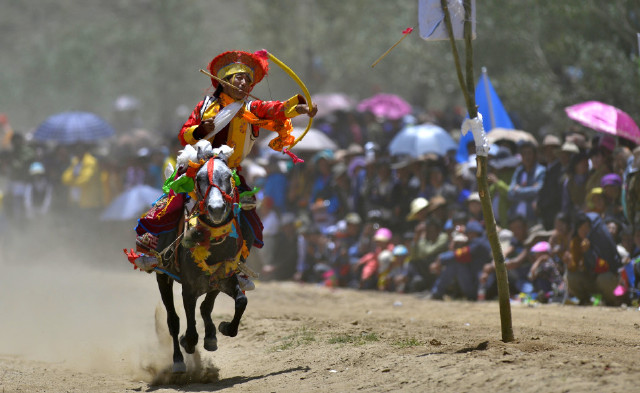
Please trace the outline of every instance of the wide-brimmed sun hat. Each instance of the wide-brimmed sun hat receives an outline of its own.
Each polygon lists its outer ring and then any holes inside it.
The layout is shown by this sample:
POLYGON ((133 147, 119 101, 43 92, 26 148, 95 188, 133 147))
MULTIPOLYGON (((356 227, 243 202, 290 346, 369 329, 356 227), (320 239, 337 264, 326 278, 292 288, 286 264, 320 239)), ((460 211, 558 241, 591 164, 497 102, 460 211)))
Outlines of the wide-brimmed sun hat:
POLYGON ((410 211, 406 218, 408 221, 412 221, 416 219, 417 214, 428 207, 429 203, 427 199, 426 198, 418 197, 420 198, 416 198, 411 202, 410 207, 410 211))

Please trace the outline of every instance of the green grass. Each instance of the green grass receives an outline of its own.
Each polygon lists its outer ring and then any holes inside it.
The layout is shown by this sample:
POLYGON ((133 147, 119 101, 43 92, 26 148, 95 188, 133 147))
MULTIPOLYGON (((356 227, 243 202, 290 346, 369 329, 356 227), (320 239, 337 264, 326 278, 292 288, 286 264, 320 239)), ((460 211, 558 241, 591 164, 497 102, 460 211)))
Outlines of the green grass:
POLYGON ((395 341, 392 345, 398 348, 406 348, 415 347, 423 345, 423 343, 417 339, 413 338, 406 338, 395 341))
POLYGON ((370 342, 376 342, 380 340, 376 333, 363 333, 359 335, 353 335, 341 334, 337 336, 331 338, 327 341, 331 344, 346 344, 363 345, 370 342))
POLYGON ((304 327, 301 329, 296 330, 292 335, 286 336, 281 339, 279 344, 271 348, 271 352, 282 351, 292 349, 298 347, 302 345, 307 345, 315 341, 315 332, 304 327))

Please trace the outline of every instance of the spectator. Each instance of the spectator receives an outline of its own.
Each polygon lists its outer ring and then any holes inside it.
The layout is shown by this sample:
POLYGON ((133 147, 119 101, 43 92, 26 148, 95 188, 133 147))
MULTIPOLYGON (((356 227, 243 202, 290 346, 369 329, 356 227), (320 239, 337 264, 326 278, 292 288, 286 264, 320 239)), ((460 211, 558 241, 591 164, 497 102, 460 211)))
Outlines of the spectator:
POLYGON ((618 220, 624 219, 621 196, 621 192, 622 180, 619 174, 611 173, 602 177, 600 185, 602 187, 605 206, 605 211, 604 213, 605 217, 609 217, 618 220))
POLYGON ((97 159, 90 153, 89 145, 81 144, 77 144, 74 148, 74 155, 71 161, 71 165, 65 170, 62 176, 62 183, 68 187, 69 194, 70 206, 86 211, 91 210, 94 214, 102 205, 102 192, 97 159))
POLYGON ((296 272, 296 263, 298 255, 298 245, 296 229, 296 221, 293 213, 284 213, 281 218, 279 229, 273 240, 274 246, 272 249, 275 255, 268 259, 270 262, 264 265, 262 269, 262 278, 266 280, 289 280, 293 279, 296 272))
POLYGON ((371 252, 364 255, 357 263, 356 268, 357 277, 359 277, 359 289, 373 289, 377 288, 378 280, 378 273, 380 264, 379 257, 380 253, 385 250, 392 251, 395 246, 391 243, 392 237, 392 232, 387 228, 379 228, 375 233, 372 239, 375 245, 374 250, 371 252))
POLYGON ((431 287, 435 279, 435 275, 430 271, 429 266, 436 260, 437 256, 446 251, 449 245, 449 239, 447 233, 443 231, 443 225, 441 221, 432 217, 417 224, 414 233, 414 237, 410 246, 410 263, 415 273, 410 286, 410 292, 426 290, 431 287))
POLYGON ((545 168, 537 162, 537 153, 535 145, 527 141, 519 143, 519 151, 522 158, 522 164, 517 167, 512 178, 508 195, 511 202, 509 216, 514 218, 517 214, 525 217, 529 225, 535 224, 537 220, 535 212, 535 207, 540 190, 544 182, 545 174, 545 168))
POLYGON ((412 277, 412 272, 408 260, 408 249, 403 245, 396 245, 392 251, 393 257, 391 267, 386 280, 388 284, 385 289, 392 292, 405 293, 408 289, 408 285, 411 281, 412 277))
MULTIPOLYGON (((528 260, 527 238, 529 234, 527 220, 522 216, 516 216, 511 219, 509 223, 509 229, 513 234, 509 245, 503 249, 504 261, 508 276, 510 292, 511 295, 516 295, 520 293, 531 293, 532 287, 527 277, 530 269, 530 264, 528 260)), ((484 288, 486 300, 492 299, 498 297, 497 281, 494 262, 489 262, 484 265, 480 277, 480 281, 484 288)))
POLYGON ((531 253, 534 260, 529 272, 528 277, 529 281, 533 283, 533 290, 537 295, 536 299, 542 303, 546 303, 553 297, 558 296, 563 285, 563 279, 559 269, 551 254, 551 248, 549 242, 543 241, 535 244, 531 249, 531 253))
POLYGON ((40 220, 49 214, 53 192, 53 186, 49 181, 45 175, 45 167, 39 162, 35 162, 30 165, 29 170, 30 178, 25 190, 24 202, 27 219, 32 220, 38 219, 40 220))
POLYGON ((587 213, 576 216, 574 224, 575 232, 570 244, 571 258, 568 268, 568 280, 570 292, 577 297, 582 305, 589 304, 592 296, 600 293, 607 305, 614 306, 619 305, 620 301, 613 293, 614 289, 618 285, 619 279, 617 271, 621 266, 621 261, 611 234, 600 217, 595 213, 587 213))
POLYGON ((431 267, 435 273, 442 270, 431 291, 432 299, 441 300, 445 294, 450 293, 449 288, 452 284, 457 283, 458 288, 465 298, 472 300, 477 300, 479 284, 478 277, 483 265, 491 261, 491 248, 488 240, 484 235, 484 230, 478 222, 471 221, 466 225, 466 234, 456 233, 452 238, 452 250, 440 254, 431 267))
POLYGON ((490 149, 490 157, 488 163, 489 171, 487 175, 487 179, 489 184, 489 191, 492 198, 492 204, 496 222, 503 228, 508 227, 509 215, 509 210, 511 205, 508 194, 511 180, 513 176, 515 169, 520 162, 520 157, 513 155, 507 147, 496 145, 495 152, 492 154, 490 149))
POLYGON ((584 153, 579 153, 573 156, 567 171, 563 185, 562 198, 562 211, 566 212, 572 217, 579 211, 583 210, 585 206, 585 200, 587 193, 586 183, 588 178, 589 164, 588 156, 584 153))
POLYGON ((546 135, 542 144, 542 154, 546 166, 544 180, 539 192, 536 206, 537 214, 541 221, 545 229, 549 230, 553 228, 555 217, 561 208, 562 200, 557 195, 561 195, 563 170, 562 165, 558 158, 558 151, 560 147, 560 139, 554 135, 546 135))

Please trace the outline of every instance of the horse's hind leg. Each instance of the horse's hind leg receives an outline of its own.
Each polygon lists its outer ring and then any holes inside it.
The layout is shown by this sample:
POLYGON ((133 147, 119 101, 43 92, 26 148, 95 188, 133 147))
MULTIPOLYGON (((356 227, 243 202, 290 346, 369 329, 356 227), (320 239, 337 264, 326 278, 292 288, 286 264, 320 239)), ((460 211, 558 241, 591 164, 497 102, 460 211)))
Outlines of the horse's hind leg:
POLYGON ((184 309, 187 322, 187 328, 184 336, 180 339, 180 343, 188 354, 193 354, 195 351, 195 347, 198 341, 198 334, 196 328, 195 311, 197 299, 197 296, 186 289, 184 283, 182 293, 184 309))
POLYGON ((236 277, 232 276, 223 286, 222 291, 227 294, 235 300, 235 309, 234 316, 231 322, 221 322, 218 328, 220 332, 226 336, 236 337, 240 321, 248 303, 247 298, 240 288, 236 277))
POLYGON ((170 277, 162 274, 156 274, 158 285, 163 303, 167 312, 167 322, 170 334, 173 341, 173 362, 172 371, 175 373, 181 373, 186 372, 186 367, 183 356, 181 352, 178 338, 180 327, 180 321, 175 308, 172 289, 173 281, 170 277))
POLYGON ((204 344, 204 348, 209 351, 213 351, 217 350, 216 328, 211 316, 215 301, 216 298, 220 291, 214 291, 206 294, 205 298, 201 304, 200 309, 202 318, 204 323, 205 331, 204 344))

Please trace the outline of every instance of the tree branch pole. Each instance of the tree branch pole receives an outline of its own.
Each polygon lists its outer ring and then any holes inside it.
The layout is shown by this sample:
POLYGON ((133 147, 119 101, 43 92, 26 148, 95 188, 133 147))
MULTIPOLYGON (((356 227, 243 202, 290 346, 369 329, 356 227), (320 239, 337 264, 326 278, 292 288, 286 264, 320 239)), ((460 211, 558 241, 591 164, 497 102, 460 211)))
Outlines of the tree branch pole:
MULTIPOLYGON (((498 238, 487 178, 487 158, 477 154, 477 170, 476 175, 478 183, 478 187, 487 234, 491 247, 495 266, 499 298, 502 338, 502 342, 511 342, 515 340, 513 333, 507 272, 501 247, 498 238)), ((466 65, 466 82, 465 82, 455 42, 450 14, 448 9, 447 0, 441 0, 441 4, 444 14, 444 18, 454 57, 459 82, 465 98, 470 119, 478 117, 477 107, 475 103, 475 86, 473 72, 473 64, 471 6, 471 0, 464 0, 465 17, 464 28, 464 33, 466 65)))

